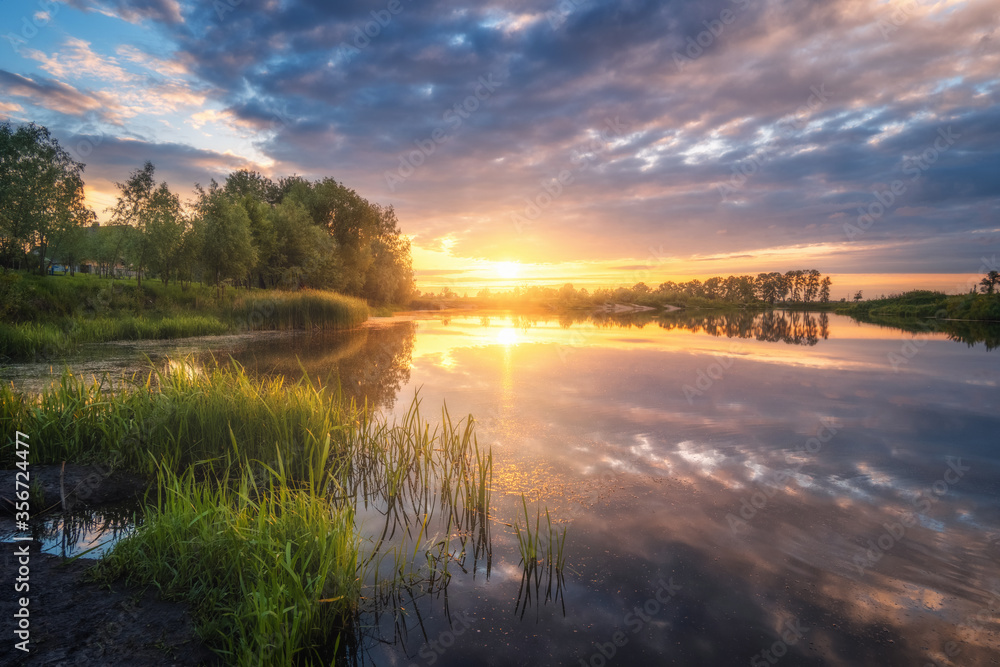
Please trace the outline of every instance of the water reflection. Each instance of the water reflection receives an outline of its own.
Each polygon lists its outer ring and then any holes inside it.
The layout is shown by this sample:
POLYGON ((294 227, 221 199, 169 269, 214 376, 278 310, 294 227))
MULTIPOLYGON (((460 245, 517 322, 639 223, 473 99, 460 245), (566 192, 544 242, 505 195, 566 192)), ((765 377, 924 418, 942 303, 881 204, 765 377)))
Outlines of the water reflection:
MULTIPOLYGON (((41 544, 41 552, 67 558, 78 556, 97 558, 109 551, 118 542, 134 532, 139 520, 137 503, 132 502, 63 512, 51 512, 35 517, 31 524, 31 538, 41 544)), ((0 540, 8 540, 21 533, 14 529, 13 523, 5 520, 0 532, 0 540)))
POLYGON ((1000 348, 1000 322, 918 319, 895 318, 873 324, 891 330, 901 330, 915 333, 936 332, 944 333, 950 340, 965 343, 970 347, 983 343, 987 352, 1000 348))
MULTIPOLYGON (((667 331, 678 330, 720 337, 749 339, 811 346, 830 337, 829 314, 794 311, 758 311, 737 310, 729 312, 710 312, 706 313, 683 311, 660 313, 651 311, 619 313, 607 312, 565 312, 557 316, 537 315, 513 315, 479 316, 480 327, 503 326, 526 332, 533 327, 545 326, 555 318, 561 328, 568 329, 574 327, 606 329, 632 329, 641 330, 650 325, 655 325, 667 331)), ((449 324, 451 320, 444 320, 443 324, 449 324)))
MULTIPOLYGON (((778 647, 788 665, 988 665, 1000 651, 995 614, 1000 605, 1000 454, 997 448, 1000 356, 956 342, 997 344, 987 326, 936 330, 879 327, 824 313, 738 312, 719 315, 672 314, 531 316, 475 314, 380 325, 342 334, 259 339, 214 353, 229 354, 255 372, 338 379, 347 391, 401 417, 418 387, 424 405, 477 416, 479 442, 492 445, 494 455, 490 535, 450 530, 443 512, 455 570, 442 594, 393 598, 360 639, 359 664, 599 664, 612 649, 617 664, 744 665, 778 647), (521 509, 521 496, 548 507, 558 525, 568 527, 565 576, 558 604, 546 604, 544 587, 521 622, 524 576, 513 526, 521 509), (656 599, 663 580, 680 587, 665 603, 656 599), (711 382, 692 397, 683 390, 711 373, 711 382)), ((382 506, 368 511, 373 538, 414 529, 413 517, 397 525, 382 506)))
MULTIPOLYGON (((480 438, 494 445, 496 513, 502 523, 516 516, 521 493, 545 503, 568 529, 566 615, 543 608, 514 627, 504 618, 519 617, 517 545, 503 530, 496 532, 494 578, 486 585, 452 586, 450 603, 489 619, 493 626, 439 657, 439 664, 541 662, 552 664, 589 664, 619 631, 627 642, 614 648, 620 664, 744 664, 777 646, 789 664, 882 665, 911 664, 987 664, 999 646, 986 625, 964 622, 993 600, 990 587, 1000 586, 1000 501, 995 484, 1000 468, 995 446, 1000 423, 995 410, 1000 365, 984 350, 955 345, 944 332, 910 333, 864 325, 833 315, 795 312, 628 320, 616 317, 588 323, 548 318, 464 317, 418 323, 410 388, 418 384, 430 404, 445 400, 480 417, 480 438), (733 362, 692 402, 682 389, 726 353, 733 362), (680 591, 645 620, 634 611, 656 596, 656 582, 672 576, 680 591), (779 645, 791 626, 802 630, 794 644, 779 645), (892 364, 901 349, 917 350, 903 366, 892 364), (947 465, 959 458, 967 468, 959 478, 947 465), (961 652, 958 661, 946 654, 951 641, 961 652), (730 355, 731 337, 740 340, 741 352, 730 355)), ((418 653, 426 643, 376 650, 375 663, 418 653)), ((448 628, 432 608, 421 617, 430 637, 448 628)))
POLYGON ((694 332, 703 332, 709 335, 811 346, 829 338, 829 316, 826 312, 818 313, 770 310, 760 313, 744 311, 723 314, 689 315, 668 314, 659 319, 657 324, 664 329, 682 329, 694 332))
MULTIPOLYGON (((224 351, 253 375, 280 375, 296 381, 305 373, 315 381, 325 384, 339 384, 344 392, 360 404, 367 401, 370 406, 392 409, 400 388, 410 380, 410 365, 416 328, 413 322, 400 322, 389 325, 374 325, 347 331, 318 333, 283 338, 278 341, 267 339, 251 340, 224 351)), ((202 356, 219 356, 216 351, 202 356)))

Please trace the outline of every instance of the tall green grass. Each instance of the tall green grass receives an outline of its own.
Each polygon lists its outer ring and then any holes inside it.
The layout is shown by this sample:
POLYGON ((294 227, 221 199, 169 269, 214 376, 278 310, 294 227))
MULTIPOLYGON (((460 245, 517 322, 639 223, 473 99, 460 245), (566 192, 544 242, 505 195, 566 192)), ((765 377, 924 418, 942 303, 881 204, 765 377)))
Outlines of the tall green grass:
POLYGON ((363 300, 334 293, 311 290, 302 290, 293 292, 254 292, 238 296, 234 299, 232 317, 234 324, 253 330, 326 328, 337 329, 356 326, 367 319, 369 314, 368 306, 363 300))
POLYGON ((533 527, 529 514, 526 499, 522 494, 523 526, 519 517, 514 526, 515 532, 521 557, 522 577, 516 608, 520 608, 522 617, 531 602, 533 590, 536 602, 541 599, 541 590, 545 590, 544 601, 555 600, 563 601, 562 596, 564 580, 566 528, 554 526, 548 509, 544 511, 545 523, 541 522, 542 512, 541 507, 536 507, 536 515, 533 527))
POLYGON ((362 589, 356 573, 359 549, 350 506, 334 507, 316 487, 301 488, 272 468, 259 477, 245 468, 234 483, 207 484, 197 479, 194 467, 179 475, 162 467, 159 476, 158 502, 148 508, 144 523, 133 536, 122 541, 100 565, 102 576, 143 584, 154 583, 166 597, 184 600, 192 606, 202 636, 228 664, 249 666, 330 663, 341 632, 356 613, 362 589))
MULTIPOLYGON (((37 396, 25 396, 9 385, 0 387, 0 418, 19 425, 20 430, 36 434, 42 446, 32 448, 33 463, 100 460, 152 475, 162 463, 178 472, 195 463, 214 461, 221 465, 259 461, 274 465, 279 454, 296 475, 307 477, 313 457, 326 446, 326 439, 336 438, 342 447, 356 411, 325 388, 314 384, 306 377, 291 385, 280 379, 252 379, 236 364, 195 367, 182 362, 168 364, 168 370, 157 369, 116 387, 105 378, 88 380, 68 372, 37 396)), ((6 443, 0 462, 13 463, 11 443, 6 443)))
MULTIPOLYGON (((229 663, 279 665, 329 661, 343 630, 355 623, 363 604, 375 605, 407 595, 442 593, 450 578, 449 566, 492 562, 489 528, 493 454, 478 446, 472 417, 454 422, 445 407, 438 425, 424 421, 416 397, 405 417, 393 423, 305 377, 296 382, 251 378, 237 364, 201 368, 182 361, 126 383, 86 380, 66 372, 57 384, 34 396, 0 386, 0 420, 32 435, 32 463, 97 460, 146 473, 157 480, 157 495, 148 501, 142 525, 105 557, 102 574, 156 586, 167 596, 191 601, 206 642, 229 663), (384 518, 384 524, 366 524, 356 518, 359 507, 384 518)), ((14 460, 13 429, 0 457, 9 466, 14 460)))
POLYGON ((340 329, 358 326, 368 318, 369 310, 365 301, 331 292, 303 290, 293 292, 225 289, 220 291, 196 285, 165 285, 149 280, 141 288, 130 281, 112 281, 81 275, 75 277, 53 276, 44 277, 9 274, 0 277, 0 359, 50 361, 62 358, 83 344, 123 340, 145 340, 221 334, 246 331, 300 329, 340 329))

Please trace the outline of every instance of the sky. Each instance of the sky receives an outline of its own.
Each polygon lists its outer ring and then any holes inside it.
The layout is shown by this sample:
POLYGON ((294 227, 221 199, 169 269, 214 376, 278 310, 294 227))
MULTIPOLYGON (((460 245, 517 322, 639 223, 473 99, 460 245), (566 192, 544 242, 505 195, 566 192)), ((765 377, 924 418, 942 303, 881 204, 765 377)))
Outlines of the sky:
POLYGON ((333 177, 372 201, 394 205, 403 232, 411 238, 418 289, 462 291, 533 283, 599 286, 807 268, 834 275, 834 298, 863 287, 872 294, 916 287, 963 291, 978 272, 997 267, 1000 224, 1000 6, 995 0, 707 0, 679 2, 548 0, 513 1, 357 0, 35 0, 0 4, 0 118, 45 125, 85 167, 88 199, 103 220, 121 181, 149 159, 174 191, 191 198, 194 186, 243 167, 278 176, 333 177))

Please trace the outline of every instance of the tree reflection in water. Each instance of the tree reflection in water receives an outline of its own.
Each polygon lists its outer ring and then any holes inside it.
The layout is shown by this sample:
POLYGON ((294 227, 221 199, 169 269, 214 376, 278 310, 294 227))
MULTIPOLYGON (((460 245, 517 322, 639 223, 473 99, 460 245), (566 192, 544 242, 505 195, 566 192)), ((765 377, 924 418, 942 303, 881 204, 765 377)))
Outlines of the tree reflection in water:
POLYGON ((763 311, 741 311, 714 313, 693 313, 689 311, 677 311, 669 313, 646 312, 628 313, 564 313, 559 316, 560 325, 567 329, 574 324, 589 321, 599 328, 643 328, 653 323, 666 330, 681 330, 721 337, 738 338, 811 346, 829 338, 829 317, 827 313, 773 310, 763 311))
POLYGON ((313 380, 326 385, 339 384, 345 395, 353 399, 360 405, 367 401, 369 407, 391 409, 395 402, 398 391, 410 379, 410 365, 416 328, 414 322, 399 322, 381 326, 369 326, 353 330, 307 334, 282 339, 280 345, 275 345, 272 339, 255 340, 230 352, 233 359, 245 367, 248 372, 255 375, 281 375, 292 381, 301 378, 304 371, 313 380))

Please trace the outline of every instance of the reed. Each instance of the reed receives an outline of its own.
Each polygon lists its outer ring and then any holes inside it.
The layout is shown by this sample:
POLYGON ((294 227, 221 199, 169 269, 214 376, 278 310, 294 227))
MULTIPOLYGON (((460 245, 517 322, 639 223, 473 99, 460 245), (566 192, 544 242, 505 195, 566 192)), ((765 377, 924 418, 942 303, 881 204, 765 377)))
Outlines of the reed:
POLYGON ((369 317, 369 309, 365 301, 328 291, 302 290, 288 292, 276 290, 216 290, 200 286, 167 286, 151 281, 140 287, 129 281, 101 280, 93 276, 49 277, 10 275, 0 279, 0 359, 47 361, 63 358, 84 344, 121 340, 147 340, 223 334, 247 331, 301 329, 344 329, 358 326, 369 317))
POLYGON ((529 514, 526 498, 522 493, 523 525, 520 518, 513 524, 521 557, 522 579, 517 601, 516 609, 520 609, 522 617, 530 604, 534 593, 536 604, 543 600, 541 590, 545 590, 544 602, 555 600, 561 601, 565 612, 564 601, 562 597, 564 582, 566 528, 554 526, 548 508, 544 510, 545 522, 541 522, 542 512, 540 505, 536 507, 536 515, 533 523, 529 514))
POLYGON ((234 298, 231 315, 234 325, 252 330, 309 329, 342 329, 357 326, 368 318, 369 310, 365 301, 331 292, 312 290, 302 290, 293 292, 254 292, 234 298))
MULTIPOLYGON (((451 577, 451 566, 491 567, 490 512, 493 454, 477 443, 473 418, 454 421, 445 407, 437 424, 424 421, 417 396, 405 416, 394 422, 303 376, 297 383, 251 377, 236 363, 198 367, 182 360, 119 384, 64 373, 58 382, 36 396, 0 386, 0 420, 32 434, 31 463, 93 460, 146 473, 156 480, 156 493, 147 500, 142 525, 104 558, 100 576, 156 586, 166 595, 192 603, 205 641, 229 663, 279 665, 330 662, 361 613, 385 604, 398 611, 401 595, 443 594, 451 577), (356 518, 362 506, 384 518, 384 523, 366 524, 356 518)), ((14 441, 3 442, 2 460, 13 461, 14 441)))
POLYGON ((356 572, 358 545, 350 507, 334 507, 314 489, 297 489, 294 482, 272 468, 259 477, 245 468, 236 479, 210 485, 198 480, 194 466, 180 475, 162 466, 158 478, 158 497, 135 534, 120 542, 100 564, 100 575, 141 584, 155 583, 164 596, 191 604, 202 635, 228 665, 287 665, 320 662, 329 665, 338 645, 337 638, 356 611, 361 592, 356 572))

